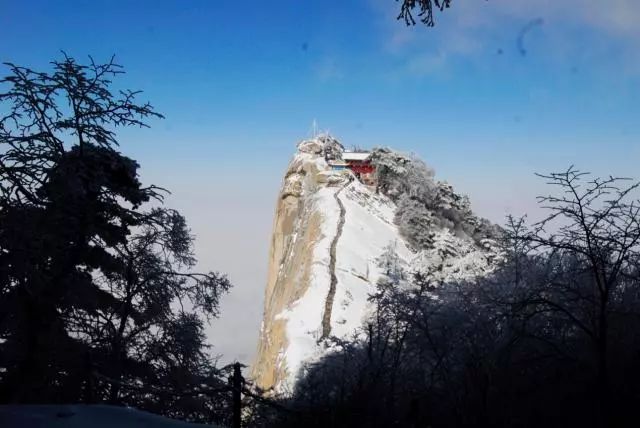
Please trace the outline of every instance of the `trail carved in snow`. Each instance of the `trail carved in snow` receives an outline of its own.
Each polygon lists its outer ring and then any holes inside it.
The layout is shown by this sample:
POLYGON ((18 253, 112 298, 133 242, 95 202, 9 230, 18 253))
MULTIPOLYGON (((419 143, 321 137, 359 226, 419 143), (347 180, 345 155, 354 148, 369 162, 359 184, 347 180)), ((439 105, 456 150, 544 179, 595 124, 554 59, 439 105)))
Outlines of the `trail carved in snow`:
POLYGON ((327 297, 325 301, 325 306, 322 321, 322 334, 320 340, 328 338, 331 332, 331 316, 336 290, 338 280, 336 274, 336 251, 338 242, 342 234, 345 222, 346 210, 342 201, 340 200, 339 195, 349 184, 346 184, 334 194, 334 197, 337 202, 340 209, 340 214, 336 234, 333 239, 330 246, 330 260, 329 264, 330 276, 330 285, 327 297))

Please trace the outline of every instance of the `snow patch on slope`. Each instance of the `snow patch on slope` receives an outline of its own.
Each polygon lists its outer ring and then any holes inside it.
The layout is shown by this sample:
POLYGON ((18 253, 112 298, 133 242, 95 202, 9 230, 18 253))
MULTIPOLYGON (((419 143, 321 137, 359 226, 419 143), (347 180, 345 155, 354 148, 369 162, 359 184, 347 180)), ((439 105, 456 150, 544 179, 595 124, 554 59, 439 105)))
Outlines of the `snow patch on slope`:
POLYGON ((346 210, 346 220, 342 235, 337 247, 337 266, 338 285, 336 292, 332 320, 332 332, 335 337, 347 338, 359 329, 368 311, 368 297, 375 292, 376 284, 382 273, 378 265, 377 260, 389 244, 394 245, 401 260, 409 261, 413 255, 400 238, 397 228, 393 223, 395 205, 388 198, 378 195, 355 179, 340 196, 346 210))
POLYGON ((296 375, 299 371, 303 362, 308 361, 319 354, 319 346, 318 341, 321 336, 321 320, 323 315, 324 303, 328 293, 330 281, 329 262, 330 246, 338 224, 340 209, 333 195, 340 189, 332 187, 322 187, 311 195, 311 210, 322 212, 321 234, 320 238, 313 247, 313 261, 310 278, 310 284, 305 294, 281 313, 275 318, 286 320, 286 332, 288 345, 282 356, 280 364, 285 364, 289 378, 287 383, 280 386, 280 389, 292 388, 296 375))
MULTIPOLYGON (((368 313, 369 305, 368 298, 376 290, 376 284, 382 273, 376 261, 390 243, 394 245, 401 259, 408 265, 415 256, 405 244, 393 222, 395 204, 385 196, 377 194, 357 180, 352 180, 338 196, 346 209, 345 222, 336 250, 336 274, 338 281, 331 314, 331 336, 347 340, 358 332, 368 313)), ((316 360, 332 349, 329 342, 319 342, 321 331, 321 320, 330 282, 329 259, 331 241, 337 232, 340 210, 334 196, 341 187, 320 187, 312 195, 311 210, 318 210, 322 215, 321 236, 313 248, 313 264, 310 285, 305 294, 276 317, 286 321, 287 346, 280 358, 280 364, 285 364, 288 377, 277 389, 284 391, 292 389, 305 364, 316 360)))

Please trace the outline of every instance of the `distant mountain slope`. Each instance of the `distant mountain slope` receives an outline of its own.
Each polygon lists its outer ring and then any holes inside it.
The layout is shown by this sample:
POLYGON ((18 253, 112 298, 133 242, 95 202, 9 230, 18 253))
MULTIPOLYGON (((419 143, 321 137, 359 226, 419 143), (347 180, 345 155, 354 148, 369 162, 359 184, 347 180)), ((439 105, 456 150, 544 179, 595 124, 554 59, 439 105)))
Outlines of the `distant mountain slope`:
POLYGON ((491 237, 495 230, 486 222, 474 216, 468 206, 468 199, 456 194, 449 184, 433 181, 433 174, 422 162, 389 150, 379 150, 371 154, 372 163, 377 165, 378 185, 364 185, 341 161, 342 146, 328 135, 301 142, 287 170, 278 200, 272 235, 264 314, 258 347, 258 354, 251 373, 260 387, 284 392, 290 391, 305 364, 332 350, 330 336, 348 340, 358 333, 371 308, 367 297, 376 290, 376 285, 385 268, 383 258, 391 252, 405 271, 425 271, 435 282, 455 278, 468 278, 486 273, 498 255, 491 237))

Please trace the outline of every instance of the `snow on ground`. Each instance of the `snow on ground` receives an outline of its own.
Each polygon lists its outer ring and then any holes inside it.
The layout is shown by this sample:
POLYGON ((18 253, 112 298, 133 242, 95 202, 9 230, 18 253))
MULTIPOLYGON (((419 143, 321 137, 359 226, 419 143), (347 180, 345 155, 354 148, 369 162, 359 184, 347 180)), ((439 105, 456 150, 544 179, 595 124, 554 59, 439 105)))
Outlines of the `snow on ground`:
POLYGON ((321 212, 323 218, 320 227, 320 237, 313 247, 313 261, 308 289, 305 294, 286 310, 279 314, 277 318, 286 320, 287 347, 280 359, 280 364, 285 363, 288 375, 287 383, 278 387, 284 390, 291 389, 295 382, 296 377, 303 363, 321 355, 319 348, 318 341, 321 335, 321 322, 324 310, 324 303, 329 290, 330 280, 329 263, 331 242, 336 232, 340 214, 340 210, 334 195, 341 187, 320 187, 313 193, 305 197, 311 198, 308 210, 321 212))
MULTIPOLYGON (((381 273, 377 265, 377 259, 389 244, 395 245, 399 256, 407 263, 415 256, 404 244, 393 221, 395 206, 388 198, 377 194, 355 179, 343 189, 338 196, 344 205, 346 213, 342 235, 337 244, 336 255, 336 275, 338 279, 331 317, 331 335, 341 338, 350 338, 360 328, 367 313, 369 295, 375 291, 375 285, 381 273)), ((329 289, 331 273, 329 269, 331 241, 336 234, 341 210, 334 196, 344 184, 330 187, 320 186, 306 197, 311 198, 310 210, 320 212, 322 217, 320 238, 313 247, 313 262, 310 284, 305 294, 286 310, 279 314, 278 319, 287 319, 287 348, 279 358, 286 365, 289 379, 279 389, 290 390, 304 364, 318 359, 328 351, 326 344, 318 343, 321 333, 324 306, 329 289)), ((331 175, 330 170, 322 173, 331 175)))
POLYGON ((336 266, 338 281, 332 314, 332 335, 342 338, 348 338, 361 327, 369 306, 368 298, 375 290, 375 286, 382 272, 377 264, 377 260, 389 244, 395 246, 398 256, 406 262, 412 258, 412 253, 406 246, 393 222, 395 206, 388 198, 378 195, 356 180, 349 185, 339 196, 346 209, 346 219, 342 235, 337 247, 337 262, 336 266))
POLYGON ((212 425, 195 424, 170 419, 157 415, 131 408, 102 405, 2 405, 0 409, 0 427, 5 428, 135 428, 189 428, 212 427, 212 425))

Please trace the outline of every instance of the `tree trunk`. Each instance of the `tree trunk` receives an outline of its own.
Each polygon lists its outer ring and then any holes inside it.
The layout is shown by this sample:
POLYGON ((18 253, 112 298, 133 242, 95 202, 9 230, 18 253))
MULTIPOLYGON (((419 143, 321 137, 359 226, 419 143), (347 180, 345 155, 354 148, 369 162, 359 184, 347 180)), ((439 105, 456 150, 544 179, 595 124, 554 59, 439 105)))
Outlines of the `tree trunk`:
POLYGON ((610 415, 609 408, 609 390, 608 367, 608 331, 607 308, 607 302, 604 297, 600 302, 599 315, 599 319, 598 334, 596 346, 597 368, 596 382, 598 405, 598 418, 599 426, 604 426, 608 423, 610 415))

